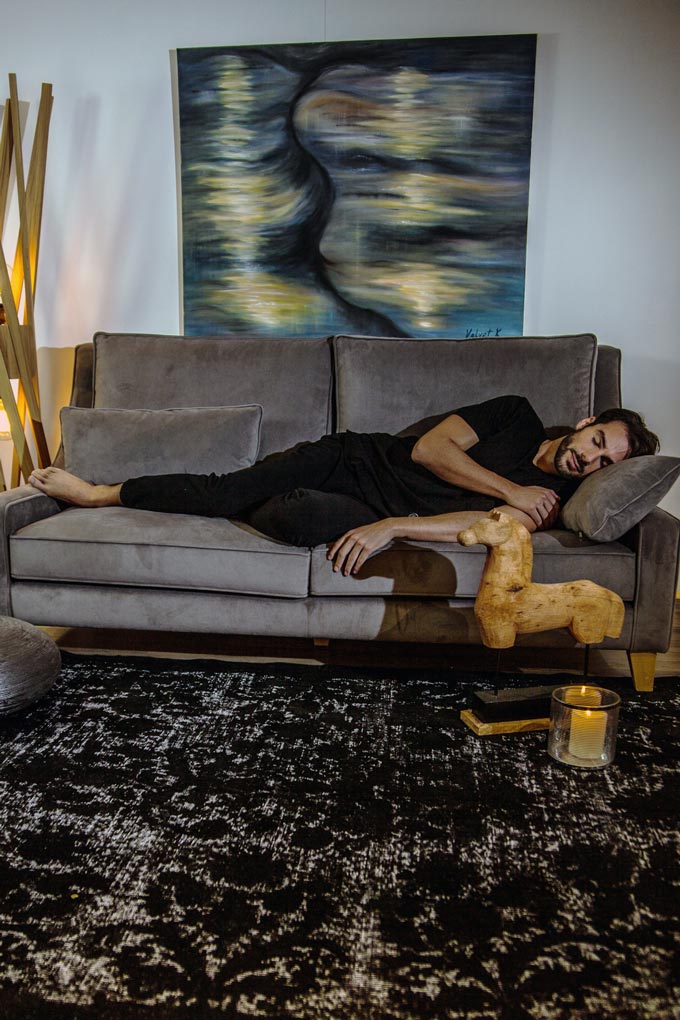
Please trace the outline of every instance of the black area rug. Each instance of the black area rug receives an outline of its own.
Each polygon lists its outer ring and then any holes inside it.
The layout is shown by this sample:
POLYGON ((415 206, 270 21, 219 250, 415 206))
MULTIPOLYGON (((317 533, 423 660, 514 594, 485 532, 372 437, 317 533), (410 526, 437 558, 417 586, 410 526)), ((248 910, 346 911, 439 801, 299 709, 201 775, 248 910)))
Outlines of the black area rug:
MULTIPOLYGON (((457 718, 473 687, 493 687, 495 677, 439 671, 385 671, 65 655, 62 678, 51 693, 28 713, 0 721, 0 1017, 45 1020, 204 1020, 218 1017, 317 1020, 524 1020, 624 1020, 680 1018, 680 759, 680 679, 659 679, 654 694, 635 694, 629 681, 601 681, 623 692, 617 759, 604 771, 583 771, 560 765, 546 755, 546 732, 494 738, 475 737, 457 718)), ((536 685, 560 680, 534 676, 536 685)))

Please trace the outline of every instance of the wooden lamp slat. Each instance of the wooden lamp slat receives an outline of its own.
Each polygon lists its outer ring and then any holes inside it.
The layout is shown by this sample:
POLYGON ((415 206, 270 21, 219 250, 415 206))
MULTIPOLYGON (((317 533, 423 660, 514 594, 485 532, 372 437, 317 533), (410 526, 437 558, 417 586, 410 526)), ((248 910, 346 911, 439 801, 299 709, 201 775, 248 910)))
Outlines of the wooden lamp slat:
POLYGON ((34 327, 33 291, 30 266, 30 250, 26 204, 25 180, 21 137, 20 114, 16 78, 16 74, 9 74, 10 92, 10 102, 14 147, 14 154, 16 181, 19 210, 19 232, 21 244, 21 252, 24 274, 24 296, 26 325, 34 327))
POLYGON ((34 308, 45 178, 49 126, 53 101, 51 86, 43 83, 27 178, 24 172, 19 103, 16 75, 9 74, 10 99, 6 102, 0 145, 0 215, 4 223, 12 172, 14 166, 19 213, 19 231, 11 279, 0 237, 0 289, 7 324, 0 326, 0 368, 1 398, 7 410, 15 452, 12 475, 14 484, 18 484, 20 470, 26 480, 34 468, 26 438, 26 410, 31 421, 39 463, 43 468, 51 463, 41 415, 38 384, 34 308), (16 400, 9 377, 19 377, 19 388, 16 400), (23 324, 18 319, 23 296, 23 324))
POLYGON ((12 155, 12 135, 10 129, 10 103, 6 100, 1 134, 0 135, 0 224, 4 224, 5 218, 11 173, 12 155))
POLYGON ((28 480, 34 466, 29 450, 22 422, 4 360, 0 357, 0 396, 9 420, 11 433, 15 451, 24 479, 28 480))

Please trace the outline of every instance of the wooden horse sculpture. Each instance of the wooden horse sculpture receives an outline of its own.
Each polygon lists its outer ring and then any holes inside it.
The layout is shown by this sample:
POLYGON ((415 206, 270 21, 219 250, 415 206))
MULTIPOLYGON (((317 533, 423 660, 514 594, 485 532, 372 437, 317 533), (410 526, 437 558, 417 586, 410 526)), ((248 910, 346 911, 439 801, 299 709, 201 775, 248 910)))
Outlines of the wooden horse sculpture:
POLYGON ((576 641, 586 644, 601 642, 605 637, 619 637, 622 629, 624 616, 624 603, 617 594, 588 580, 551 584, 531 583, 533 555, 530 533, 520 522, 498 510, 494 510, 469 528, 459 533, 458 541, 465 546, 480 544, 487 546, 487 557, 474 608, 483 643, 488 647, 499 649, 511 647, 518 633, 532 633, 567 627, 576 641))

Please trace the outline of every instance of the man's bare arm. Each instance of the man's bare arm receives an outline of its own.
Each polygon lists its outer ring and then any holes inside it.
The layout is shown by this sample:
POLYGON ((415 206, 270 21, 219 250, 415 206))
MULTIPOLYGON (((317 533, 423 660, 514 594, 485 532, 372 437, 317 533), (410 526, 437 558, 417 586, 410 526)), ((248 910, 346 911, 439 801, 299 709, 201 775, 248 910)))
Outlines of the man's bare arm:
POLYGON ((461 416, 453 414, 417 440, 411 455, 413 461, 426 468, 443 480, 471 491, 505 500, 507 504, 529 516, 536 526, 541 526, 558 503, 558 496, 553 490, 539 486, 521 486, 476 463, 466 452, 479 441, 477 433, 461 416))
MULTIPOLYGON (((333 571, 341 571, 346 575, 357 572, 368 558, 395 539, 448 542, 457 541, 458 533, 487 515, 487 511, 457 511, 452 513, 423 517, 396 517, 383 519, 374 523, 351 529, 330 546, 327 556, 333 563, 333 571)), ((559 511, 557 507, 549 518, 539 526, 526 514, 512 506, 502 506, 498 508, 518 520, 531 532, 551 527, 555 523, 559 511)))

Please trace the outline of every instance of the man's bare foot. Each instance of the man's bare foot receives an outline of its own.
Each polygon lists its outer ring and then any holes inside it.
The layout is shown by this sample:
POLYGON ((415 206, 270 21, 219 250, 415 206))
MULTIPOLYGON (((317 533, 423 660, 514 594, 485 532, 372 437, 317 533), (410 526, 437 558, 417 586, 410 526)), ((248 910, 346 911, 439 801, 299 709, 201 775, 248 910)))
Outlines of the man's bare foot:
POLYGON ((52 467, 41 469, 35 469, 29 478, 29 483, 38 490, 56 499, 81 507, 91 507, 114 506, 120 505, 120 493, 121 485, 93 485, 61 469, 52 467))

